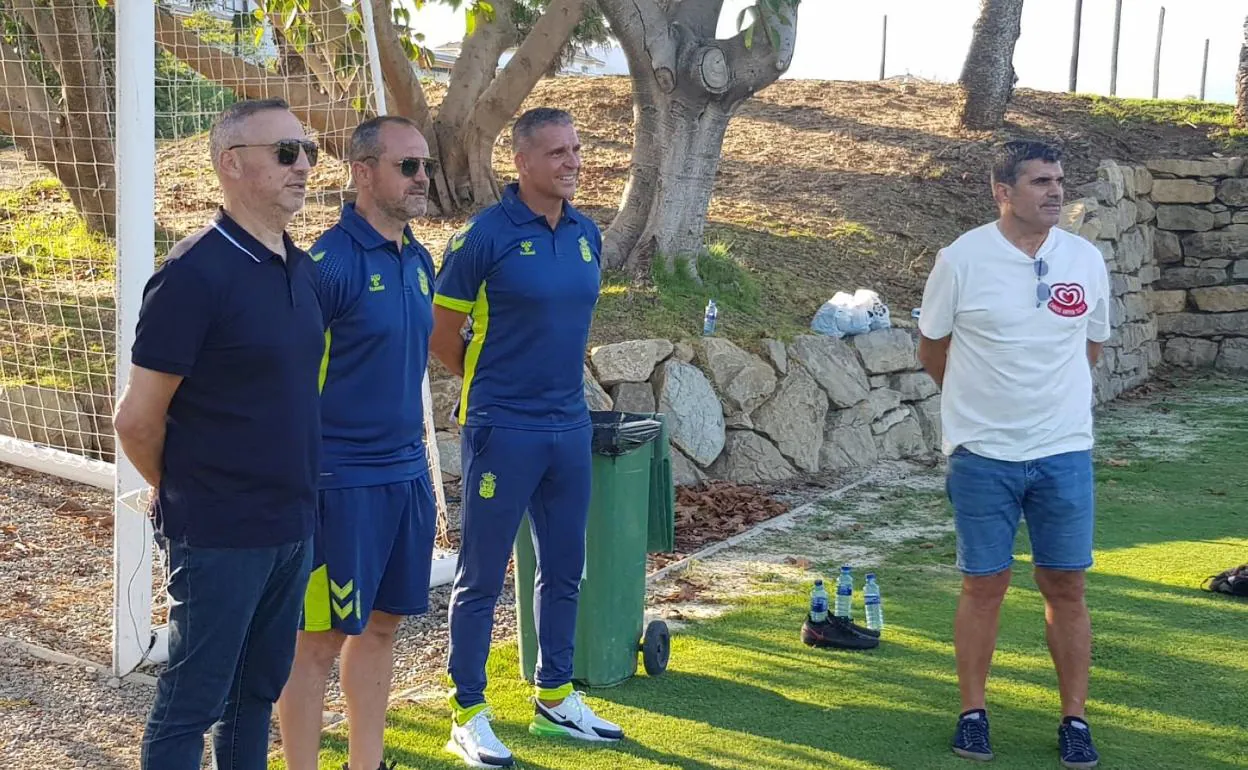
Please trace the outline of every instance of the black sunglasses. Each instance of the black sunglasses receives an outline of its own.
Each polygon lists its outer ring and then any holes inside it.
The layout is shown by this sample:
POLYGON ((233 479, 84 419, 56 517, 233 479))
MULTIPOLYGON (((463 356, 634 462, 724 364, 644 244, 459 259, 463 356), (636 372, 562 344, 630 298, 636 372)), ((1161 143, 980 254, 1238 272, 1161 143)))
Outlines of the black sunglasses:
MULTIPOLYGON (((395 162, 394 165, 399 168, 401 174, 405 177, 415 177, 423 166, 426 176, 431 178, 436 174, 439 167, 439 162, 433 158, 407 157, 395 162)), ((366 156, 363 160, 381 160, 376 156, 366 156)))
POLYGON ((239 144, 226 148, 231 150, 239 148, 258 147, 267 147, 276 149, 276 157, 279 164, 287 166, 293 165, 297 162, 300 149, 306 154, 310 166, 315 166, 318 159, 318 147, 316 143, 310 140, 300 140, 287 139, 267 144, 239 144))

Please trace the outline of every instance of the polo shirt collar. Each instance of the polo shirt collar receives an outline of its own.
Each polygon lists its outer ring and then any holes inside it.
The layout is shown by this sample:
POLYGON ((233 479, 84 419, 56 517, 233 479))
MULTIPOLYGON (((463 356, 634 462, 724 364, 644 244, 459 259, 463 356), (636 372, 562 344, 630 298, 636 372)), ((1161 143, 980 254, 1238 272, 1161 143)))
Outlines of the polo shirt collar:
MULTIPOLYGON (((213 227, 235 246, 249 256, 254 262, 259 264, 264 262, 268 259, 282 259, 281 255, 274 253, 228 215, 223 207, 219 207, 213 222, 213 227)), ((287 259, 294 258, 300 251, 288 234, 283 231, 283 240, 285 247, 287 259)))
MULTIPOLYGON (((501 203, 504 210, 513 224, 520 225, 544 218, 544 215, 533 212, 519 196, 519 186, 517 182, 513 182, 506 185, 504 189, 501 203)), ((570 202, 564 200, 561 220, 567 220, 579 224, 584 224, 584 216, 572 206, 570 202)))
MULTIPOLYGON (((343 230, 365 250, 375 250, 384 247, 392 242, 373 227, 356 209, 354 202, 344 203, 339 223, 343 230)), ((415 238, 409 226, 405 225, 403 233, 405 246, 415 243, 415 238)))

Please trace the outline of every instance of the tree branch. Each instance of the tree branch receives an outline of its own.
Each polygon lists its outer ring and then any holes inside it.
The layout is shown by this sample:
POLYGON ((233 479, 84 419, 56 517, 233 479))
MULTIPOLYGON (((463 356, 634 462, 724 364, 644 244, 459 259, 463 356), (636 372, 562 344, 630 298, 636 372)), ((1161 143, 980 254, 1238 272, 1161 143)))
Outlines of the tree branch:
POLYGON ((461 46, 460 54, 451 72, 448 90, 438 114, 438 124, 452 131, 458 131, 464 126, 476 102, 494 79, 501 54, 515 41, 518 33, 512 19, 512 0, 493 0, 494 20, 484 25, 478 25, 473 34, 465 34, 461 46))
POLYGON ((392 21, 390 0, 363 0, 372 4, 378 53, 388 96, 388 111, 414 120, 420 127, 436 156, 433 134, 433 120, 423 89, 399 40, 399 34, 392 21))
POLYGON ((341 155, 341 146, 349 132, 361 121, 353 110, 339 102, 327 101, 306 84, 287 78, 272 76, 261 68, 202 43, 196 34, 188 30, 169 12, 158 7, 156 37, 159 44, 175 57, 189 65, 203 76, 247 98, 263 98, 279 95, 289 103, 294 114, 324 136, 331 147, 337 147, 336 155, 341 155))
POLYGON ((698 37, 713 38, 716 34, 719 19, 722 13, 724 0, 685 0, 675 5, 673 21, 689 29, 698 37))
POLYGON ((743 99, 776 81, 790 66, 795 48, 798 18, 798 2, 783 2, 781 6, 781 14, 778 18, 764 3, 757 6, 760 17, 756 23, 760 25, 771 25, 777 33, 779 45, 774 49, 765 29, 754 29, 751 47, 746 47, 744 30, 733 37, 720 43, 731 72, 733 85, 729 93, 729 99, 743 99))
POLYGON ((676 88, 677 80, 679 38, 669 18, 654 0, 597 0, 600 8, 608 20, 627 57, 631 72, 636 73, 651 71, 661 92, 670 93, 676 88))
POLYGON ((492 143, 511 117, 515 115, 536 84, 554 63, 583 15, 586 0, 553 0, 542 14, 502 72, 497 75, 476 103, 468 120, 468 126, 492 143))

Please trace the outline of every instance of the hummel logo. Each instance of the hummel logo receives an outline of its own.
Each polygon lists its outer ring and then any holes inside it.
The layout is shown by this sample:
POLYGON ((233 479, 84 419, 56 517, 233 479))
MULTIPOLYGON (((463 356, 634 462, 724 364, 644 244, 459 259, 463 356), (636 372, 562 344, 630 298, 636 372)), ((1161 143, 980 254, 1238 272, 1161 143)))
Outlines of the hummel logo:
POLYGON ((527 240, 520 243, 520 254, 527 256, 534 255, 535 252, 532 241, 527 241, 527 240))

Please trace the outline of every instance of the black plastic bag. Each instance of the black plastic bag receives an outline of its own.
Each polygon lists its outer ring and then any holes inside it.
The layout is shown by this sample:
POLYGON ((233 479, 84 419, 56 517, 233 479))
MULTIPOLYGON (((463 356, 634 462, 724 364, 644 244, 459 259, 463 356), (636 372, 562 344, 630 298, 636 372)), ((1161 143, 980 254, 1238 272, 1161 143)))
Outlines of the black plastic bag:
POLYGON ((636 450, 658 438, 661 432, 662 424, 658 419, 650 415, 612 411, 591 411, 592 435, 592 448, 594 453, 605 456, 619 456, 636 450))

